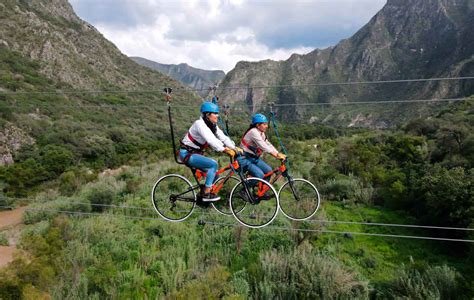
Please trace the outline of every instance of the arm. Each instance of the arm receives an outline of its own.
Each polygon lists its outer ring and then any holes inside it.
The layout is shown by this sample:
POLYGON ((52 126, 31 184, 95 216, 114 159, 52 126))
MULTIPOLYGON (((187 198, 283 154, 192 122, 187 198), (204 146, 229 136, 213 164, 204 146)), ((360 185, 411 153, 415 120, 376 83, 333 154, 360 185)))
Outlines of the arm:
POLYGON ((224 134, 222 130, 218 127, 217 126, 216 136, 217 136, 219 140, 223 142, 225 146, 231 149, 235 149, 235 144, 229 137, 224 134))
POLYGON ((261 149, 265 152, 270 154, 275 157, 277 157, 278 153, 276 149, 268 140, 264 139, 264 137, 257 128, 256 130, 252 130, 249 132, 251 140, 261 149))

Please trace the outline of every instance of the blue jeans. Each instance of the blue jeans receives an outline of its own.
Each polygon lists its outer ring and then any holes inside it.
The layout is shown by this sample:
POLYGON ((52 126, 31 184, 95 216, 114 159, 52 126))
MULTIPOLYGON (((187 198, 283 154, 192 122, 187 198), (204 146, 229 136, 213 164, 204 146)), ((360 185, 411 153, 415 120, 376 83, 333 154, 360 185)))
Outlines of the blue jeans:
MULTIPOLYGON (((218 163, 213 159, 204 156, 199 154, 192 154, 188 161, 188 165, 192 167, 196 168, 206 173, 206 177, 205 186, 208 187, 212 187, 218 168, 218 163)), ((188 153, 188 151, 182 148, 179 153, 180 159, 183 161, 185 157, 188 153)))
POLYGON ((251 176, 266 180, 268 180, 270 176, 264 178, 264 175, 272 170, 272 168, 260 158, 256 158, 243 156, 240 156, 236 158, 238 162, 244 172, 248 172, 251 176))

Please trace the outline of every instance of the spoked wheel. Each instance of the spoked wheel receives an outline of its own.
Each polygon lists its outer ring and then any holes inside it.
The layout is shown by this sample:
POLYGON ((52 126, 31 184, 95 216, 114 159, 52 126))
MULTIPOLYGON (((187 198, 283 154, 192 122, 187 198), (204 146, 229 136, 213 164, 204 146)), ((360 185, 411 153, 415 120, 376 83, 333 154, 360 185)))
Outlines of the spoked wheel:
POLYGON ((243 225, 252 228, 261 228, 271 223, 275 218, 278 212, 279 208, 278 194, 271 184, 262 179, 251 177, 245 180, 245 184, 241 181, 232 189, 230 197, 230 209, 235 218, 243 225), (261 197, 256 196, 263 188, 267 192, 261 197), (248 194, 244 186, 248 186, 248 194))
POLYGON ((300 179, 291 179, 284 184, 280 189, 278 195, 279 195, 280 207, 283 214, 290 219, 297 221, 302 221, 310 218, 318 211, 320 204, 320 195, 316 187, 312 183, 307 180, 299 178, 300 179))
MULTIPOLYGON (((233 188, 236 184, 240 182, 240 179, 234 176, 227 178, 223 177, 218 179, 215 183, 215 187, 223 184, 217 195, 220 196, 221 200, 212 203, 212 206, 220 213, 225 215, 232 216, 232 212, 230 208, 230 195, 233 188), (227 179, 227 181, 223 181, 227 179)), ((242 205, 240 210, 244 209, 246 205, 242 205)))
POLYGON ((183 221, 190 216, 196 204, 196 195, 192 184, 183 176, 176 174, 170 174, 162 177, 156 182, 152 190, 152 202, 155 209, 160 216, 169 221, 176 222, 183 221))

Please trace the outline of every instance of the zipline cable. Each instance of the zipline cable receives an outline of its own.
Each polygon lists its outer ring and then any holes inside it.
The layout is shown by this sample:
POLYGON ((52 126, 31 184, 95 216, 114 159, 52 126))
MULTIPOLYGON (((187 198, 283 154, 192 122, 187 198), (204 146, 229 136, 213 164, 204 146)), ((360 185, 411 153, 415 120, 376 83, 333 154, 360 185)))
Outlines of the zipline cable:
MULTIPOLYGON (((259 229, 268 230, 295 231, 300 232, 313 232, 317 233, 340 234, 347 234, 368 236, 400 238, 412 239, 455 242, 463 242, 474 243, 474 240, 461 239, 441 238, 421 236, 404 235, 386 234, 359 232, 354 232, 319 229, 308 229, 284 227, 279 227, 270 225, 259 229)), ((134 220, 159 220, 164 221, 163 219, 150 217, 137 217, 124 215, 96 213, 62 210, 27 208, 24 211, 39 211, 54 212, 74 215, 91 216, 101 216, 121 217, 134 220)), ((235 223, 227 223, 207 221, 203 219, 199 219, 200 225, 210 224, 208 225, 240 227, 243 225, 235 223)), ((0 208, 6 208, 15 209, 12 206, 0 206, 0 208)))
MULTIPOLYGON (((333 230, 317 229, 304 229, 300 228, 278 227, 270 225, 259 229, 266 230, 277 230, 286 231, 309 232, 321 233, 340 234, 348 234, 357 235, 372 236, 381 237, 404 238, 409 239, 432 240, 440 241, 461 242, 465 242, 474 243, 474 240, 461 239, 441 238, 421 236, 404 235, 384 234, 375 233, 359 232, 337 231, 333 230)), ((227 223, 212 222, 208 222, 204 220, 206 224, 222 226, 230 226, 237 227, 242 225, 237 224, 227 223)))
MULTIPOLYGON (((374 104, 388 104, 411 103, 425 103, 448 102, 453 102, 474 101, 474 97, 464 97, 460 98, 445 98, 423 99, 386 100, 366 101, 341 102, 329 103, 275 103, 274 106, 276 107, 321 106, 355 105, 365 104, 369 105, 374 104)), ((55 105, 54 108, 122 108, 127 109, 134 108, 151 107, 147 104, 131 105, 105 104, 87 104, 83 105, 55 105)), ((268 104, 256 104, 252 105, 242 104, 233 104, 232 107, 246 107, 250 109, 257 107, 268 107, 268 104)), ((172 105, 177 108, 191 108, 195 109, 200 107, 197 105, 179 105, 172 105)), ((51 105, 51 103, 44 102, 35 104, 31 103, 25 104, 33 107, 37 107, 41 104, 51 105)), ((12 107, 18 104, 12 103, 12 107)))
MULTIPOLYGON (((359 81, 337 82, 331 82, 325 83, 321 82, 298 84, 261 85, 256 85, 252 86, 248 85, 219 87, 218 90, 258 89, 285 88, 300 87, 333 86, 356 85, 383 84, 398 83, 427 82, 462 80, 470 80, 474 79, 474 76, 466 76, 462 77, 445 77, 429 78, 407 79, 384 80, 372 81, 359 81)), ((25 95, 36 94, 40 95, 57 94, 106 94, 108 93, 113 94, 122 93, 126 94, 147 93, 161 93, 162 88, 158 89, 130 90, 62 90, 37 92, 29 91, 0 91, 0 95, 25 95)), ((173 89, 177 92, 198 92, 208 90, 205 88, 194 89, 192 88, 181 87, 173 89)))
MULTIPOLYGON (((411 228, 420 229, 427 229, 446 230, 469 231, 474 231, 474 228, 454 227, 434 226, 422 225, 406 224, 388 223, 366 222, 350 221, 328 220, 320 220, 316 219, 314 220, 306 220, 303 222, 314 223, 343 224, 348 225, 364 225, 368 226, 391 227, 411 228)), ((70 201, 66 204, 92 205, 91 206, 115 208, 137 210, 156 211, 152 208, 137 206, 116 205, 110 204, 91 203, 87 202, 70 201)), ((32 198, 1 198, 0 196, 0 200, 9 200, 20 201, 25 200, 32 201, 37 200, 32 198)), ((209 212, 202 210, 201 214, 221 216, 220 214, 209 212)), ((50 202, 34 202, 34 204, 47 204, 50 202)))

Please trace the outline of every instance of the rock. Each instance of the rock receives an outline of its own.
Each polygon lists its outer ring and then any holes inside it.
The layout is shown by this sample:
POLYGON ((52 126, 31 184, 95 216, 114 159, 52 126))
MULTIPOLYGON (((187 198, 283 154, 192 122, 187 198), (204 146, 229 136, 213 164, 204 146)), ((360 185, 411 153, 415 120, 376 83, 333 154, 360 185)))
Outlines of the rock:
POLYGON ((0 131, 0 165, 8 165, 14 163, 13 157, 13 153, 18 150, 25 145, 31 145, 35 143, 34 139, 21 129, 11 124, 7 124, 3 130, 4 131, 0 131))

